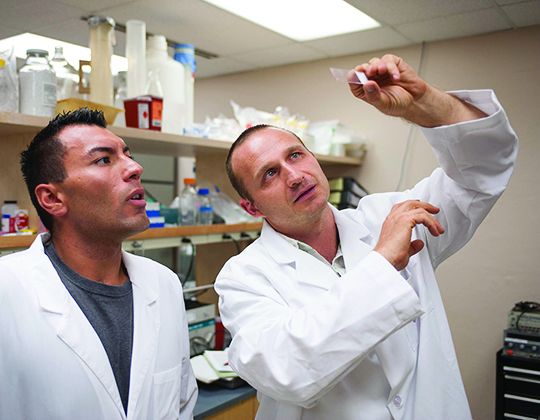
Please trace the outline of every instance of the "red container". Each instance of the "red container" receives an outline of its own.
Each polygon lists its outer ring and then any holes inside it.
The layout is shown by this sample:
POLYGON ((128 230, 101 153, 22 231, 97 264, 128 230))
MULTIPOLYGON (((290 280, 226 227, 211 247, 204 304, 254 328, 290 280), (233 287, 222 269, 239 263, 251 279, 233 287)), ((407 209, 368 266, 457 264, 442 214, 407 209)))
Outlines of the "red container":
POLYGON ((131 127, 143 129, 148 129, 157 131, 161 131, 162 121, 162 116, 163 98, 150 95, 146 95, 124 100, 125 115, 127 127, 131 127))

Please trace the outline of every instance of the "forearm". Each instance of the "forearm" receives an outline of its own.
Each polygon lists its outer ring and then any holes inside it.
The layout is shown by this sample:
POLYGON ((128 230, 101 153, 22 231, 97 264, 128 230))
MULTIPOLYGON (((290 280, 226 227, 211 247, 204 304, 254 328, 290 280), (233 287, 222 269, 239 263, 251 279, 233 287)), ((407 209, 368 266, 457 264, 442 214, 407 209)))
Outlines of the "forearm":
POLYGON ((467 121, 470 121, 486 117, 486 114, 471 104, 431 86, 427 85, 426 93, 416 101, 412 103, 408 110, 403 116, 403 118, 417 125, 430 128, 455 124, 467 121))

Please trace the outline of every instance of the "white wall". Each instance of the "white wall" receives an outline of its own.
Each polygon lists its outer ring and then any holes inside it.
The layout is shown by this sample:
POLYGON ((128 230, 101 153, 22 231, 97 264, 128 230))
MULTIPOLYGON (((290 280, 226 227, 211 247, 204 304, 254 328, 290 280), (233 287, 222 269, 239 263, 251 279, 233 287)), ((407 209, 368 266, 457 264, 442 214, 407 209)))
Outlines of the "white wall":
MULTIPOLYGON (((426 44, 422 76, 432 84, 446 90, 493 88, 500 99, 520 140, 520 151, 517 167, 509 187, 469 244, 439 268, 437 274, 451 327, 463 377, 475 420, 485 420, 494 418, 495 372, 495 353, 502 345, 502 332, 506 325, 506 313, 520 300, 540 300, 539 270, 540 252, 540 142, 538 138, 540 123, 540 25, 523 29, 426 44)), ((323 60, 196 81, 195 121, 202 121, 206 115, 214 117, 221 113, 232 117, 230 98, 239 104, 272 112, 277 105, 288 106, 291 112, 303 114, 313 121, 337 118, 346 125, 365 135, 370 141, 368 155, 358 174, 359 181, 371 192, 388 191, 396 188, 410 125, 382 115, 351 96, 346 85, 335 82, 328 71, 329 67, 350 68, 371 58, 389 52, 399 55, 416 69, 420 60, 421 45, 323 60)), ((405 188, 429 174, 438 165, 431 150, 416 128, 406 171, 405 188)))

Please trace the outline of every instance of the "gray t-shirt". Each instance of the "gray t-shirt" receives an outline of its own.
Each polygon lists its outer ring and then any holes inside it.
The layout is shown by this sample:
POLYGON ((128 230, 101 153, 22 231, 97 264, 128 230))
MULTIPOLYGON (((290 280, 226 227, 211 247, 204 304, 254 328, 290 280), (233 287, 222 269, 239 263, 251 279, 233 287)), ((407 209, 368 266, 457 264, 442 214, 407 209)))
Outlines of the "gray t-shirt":
POLYGON ((128 278, 124 284, 119 286, 113 286, 97 282, 86 278, 80 275, 67 266, 57 253, 51 240, 44 244, 45 251, 59 275, 62 282, 87 318, 99 337, 108 356, 116 381, 125 412, 127 413, 127 409, 129 390, 133 335, 133 298, 131 282, 128 278))

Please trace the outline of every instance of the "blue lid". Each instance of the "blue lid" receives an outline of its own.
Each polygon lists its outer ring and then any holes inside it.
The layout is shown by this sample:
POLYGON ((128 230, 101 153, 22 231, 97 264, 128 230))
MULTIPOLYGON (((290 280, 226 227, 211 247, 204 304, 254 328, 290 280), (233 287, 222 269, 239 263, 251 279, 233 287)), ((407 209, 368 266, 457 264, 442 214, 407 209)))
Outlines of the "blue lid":
POLYGON ((189 49, 194 51, 195 48, 194 47, 192 44, 175 44, 174 48, 177 49, 189 49))
POLYGON ((174 48, 175 48, 175 53, 173 58, 177 61, 184 65, 190 65, 193 73, 197 72, 196 71, 196 63, 194 53, 194 46, 190 44, 176 44, 174 48))
POLYGON ((199 188, 198 194, 201 195, 209 195, 209 190, 205 188, 201 188, 200 190, 199 188))

